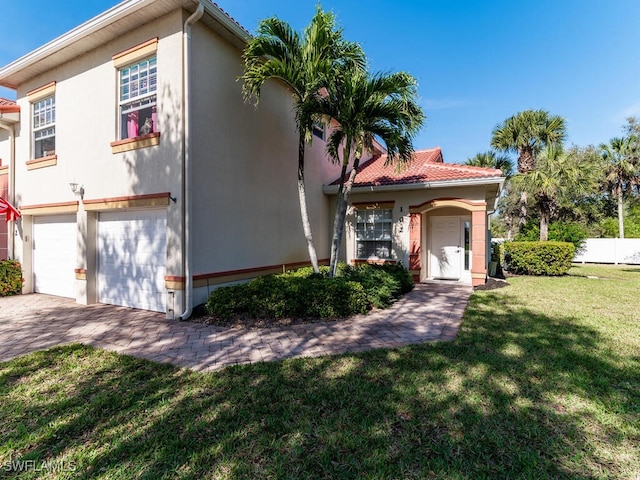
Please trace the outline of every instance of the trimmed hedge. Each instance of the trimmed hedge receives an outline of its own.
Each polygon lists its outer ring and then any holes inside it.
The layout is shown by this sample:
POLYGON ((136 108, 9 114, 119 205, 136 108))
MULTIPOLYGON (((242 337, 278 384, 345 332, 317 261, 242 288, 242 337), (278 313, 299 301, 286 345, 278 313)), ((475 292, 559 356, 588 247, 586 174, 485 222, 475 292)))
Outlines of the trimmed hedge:
POLYGON ((5 296, 10 296, 20 294, 21 292, 23 281, 22 271, 20 263, 14 260, 0 260, 0 297, 5 296))
POLYGON ((575 253, 575 248, 572 243, 566 242, 546 241, 548 242, 509 242, 504 244, 505 262, 509 272, 517 274, 549 276, 555 276, 565 274, 571 266, 575 253))
POLYGON ((337 278, 327 278, 328 267, 321 267, 321 274, 315 274, 310 267, 307 267, 277 275, 269 275, 256 278, 247 283, 218 288, 211 293, 205 305, 207 313, 221 319, 226 319, 236 316, 247 316, 253 318, 318 318, 325 319, 343 317, 366 312, 373 307, 384 308, 413 288, 413 282, 407 270, 400 265, 365 265, 353 267, 340 263, 337 278))

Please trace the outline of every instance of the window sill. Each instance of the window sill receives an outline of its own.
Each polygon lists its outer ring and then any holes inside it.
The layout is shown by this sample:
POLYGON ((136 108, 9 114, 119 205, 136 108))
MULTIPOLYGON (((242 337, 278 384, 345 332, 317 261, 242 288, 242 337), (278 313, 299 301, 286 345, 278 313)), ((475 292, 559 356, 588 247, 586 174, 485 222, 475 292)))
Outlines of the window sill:
POLYGON ((398 259, 386 259, 375 257, 360 259, 352 259, 352 264, 356 265, 367 264, 394 264, 398 263, 398 259))
POLYGON ((143 135, 118 141, 113 142, 110 144, 113 154, 154 146, 159 145, 160 133, 156 132, 151 134, 143 135))
POLYGON ((53 154, 55 155, 51 155, 31 160, 26 162, 27 170, 33 170, 53 166, 57 165, 57 155, 53 154))

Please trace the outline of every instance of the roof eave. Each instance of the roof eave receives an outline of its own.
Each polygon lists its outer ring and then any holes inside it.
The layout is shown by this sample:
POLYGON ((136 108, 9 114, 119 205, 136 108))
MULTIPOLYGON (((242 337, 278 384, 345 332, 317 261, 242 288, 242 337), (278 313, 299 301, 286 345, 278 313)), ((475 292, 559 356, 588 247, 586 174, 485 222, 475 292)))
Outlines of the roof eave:
MULTIPOLYGON (((427 182, 401 184, 383 185, 356 186, 352 188, 352 193, 363 193, 383 191, 404 191, 463 186, 498 185, 501 190, 505 177, 490 177, 488 178, 480 178, 459 180, 454 180, 427 182)), ((327 195, 337 195, 339 185, 325 185, 322 192, 327 195)))
MULTIPOLYGON (((46 58, 59 53, 64 49, 86 39, 95 33, 144 8, 154 4, 157 0, 130 0, 124 1, 60 36, 14 61, 0 69, 0 85, 14 90, 25 79, 20 80, 19 74, 46 58)), ((197 4, 202 3, 208 15, 213 19, 214 23, 223 27, 221 34, 225 39, 240 49, 245 44, 250 35, 239 25, 209 0, 177 0, 173 3, 172 8, 180 7, 194 10, 197 4)), ((64 63, 70 59, 62 56, 59 63, 64 63)), ((168 6, 167 12, 172 10, 168 6)))

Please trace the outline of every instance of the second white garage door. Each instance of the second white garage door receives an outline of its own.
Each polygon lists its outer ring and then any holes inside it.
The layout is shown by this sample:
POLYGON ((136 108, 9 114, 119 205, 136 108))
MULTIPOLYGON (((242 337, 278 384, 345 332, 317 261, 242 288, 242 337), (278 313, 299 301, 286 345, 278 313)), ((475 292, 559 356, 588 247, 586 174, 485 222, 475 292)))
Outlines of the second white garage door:
POLYGON ((166 212, 161 210, 146 211, 112 212, 100 214, 98 228, 98 302, 163 312, 166 308, 165 274, 166 270, 166 212))

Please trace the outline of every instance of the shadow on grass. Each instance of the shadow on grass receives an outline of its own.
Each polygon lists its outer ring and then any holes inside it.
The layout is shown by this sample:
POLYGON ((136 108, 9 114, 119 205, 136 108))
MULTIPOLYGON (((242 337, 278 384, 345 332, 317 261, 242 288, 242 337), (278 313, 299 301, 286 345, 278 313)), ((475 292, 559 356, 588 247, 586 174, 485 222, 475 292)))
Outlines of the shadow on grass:
MULTIPOLYGON (((599 333, 561 315, 551 318, 514 306, 508 295, 486 292, 472 297, 457 341, 358 354, 233 367, 213 374, 200 374, 75 345, 35 353, 0 365, 0 461, 56 459, 74 465, 73 478, 450 478, 622 478, 633 473, 632 458, 637 458, 640 436, 637 418, 640 401, 640 371, 637 357, 624 364, 609 351, 599 333)), ((38 472, 25 472, 20 478, 36 477, 38 472)))

